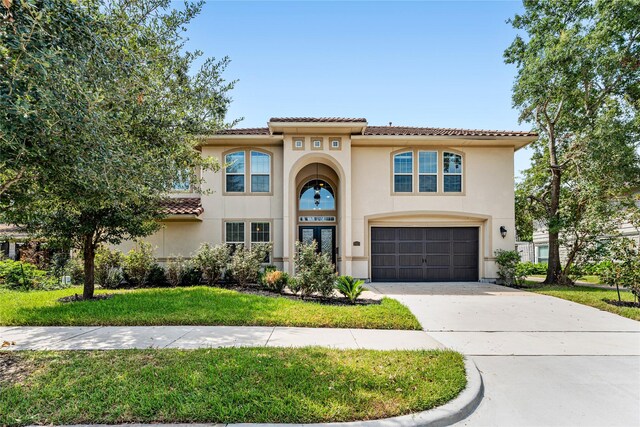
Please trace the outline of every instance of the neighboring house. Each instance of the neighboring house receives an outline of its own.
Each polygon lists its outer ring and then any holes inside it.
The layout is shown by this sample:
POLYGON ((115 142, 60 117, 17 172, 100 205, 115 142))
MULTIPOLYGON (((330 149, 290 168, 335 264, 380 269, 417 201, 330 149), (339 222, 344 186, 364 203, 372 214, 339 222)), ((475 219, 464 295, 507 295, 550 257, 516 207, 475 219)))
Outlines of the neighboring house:
POLYGON ((21 247, 25 245, 29 240, 28 235, 18 227, 6 224, 0 224, 0 259, 2 258, 19 259, 21 247))
MULTIPOLYGON (((531 262, 542 263, 548 263, 549 251, 548 228, 543 224, 539 222, 534 222, 533 238, 533 242, 528 244, 531 245, 534 258, 531 262)), ((640 245, 640 229, 629 222, 627 222, 620 225, 617 229, 620 237, 625 237, 634 240, 640 245)), ((566 259, 567 251, 566 247, 560 245, 560 258, 563 263, 566 259)), ((640 209, 640 199, 637 204, 640 209)))
MULTIPOLYGON (((187 182, 179 184, 162 229, 147 240, 155 246, 157 257, 162 261, 179 255, 189 257, 203 242, 251 245, 260 242, 273 242, 270 262, 289 272, 293 271, 294 245, 297 240, 318 242, 320 251, 329 254, 340 273, 377 281, 471 281, 496 278, 495 249, 513 249, 515 244, 514 205, 514 152, 538 138, 533 132, 425 128, 421 127, 371 126, 363 118, 272 118, 265 128, 232 129, 204 137, 200 148, 203 156, 215 156, 229 166, 220 173, 204 172, 204 194, 192 193, 187 182)), ((128 250, 134 243, 126 242, 120 249, 128 250)))

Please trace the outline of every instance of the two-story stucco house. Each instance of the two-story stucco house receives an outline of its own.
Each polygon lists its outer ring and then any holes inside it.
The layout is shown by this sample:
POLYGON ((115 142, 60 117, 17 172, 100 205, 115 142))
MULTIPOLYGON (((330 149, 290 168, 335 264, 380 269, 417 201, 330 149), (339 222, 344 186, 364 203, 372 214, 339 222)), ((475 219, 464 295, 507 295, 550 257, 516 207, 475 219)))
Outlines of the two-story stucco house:
POLYGON ((155 247, 160 260, 180 255, 188 257, 204 242, 252 245, 257 242, 273 242, 271 262, 287 271, 293 271, 294 242, 317 240, 320 251, 330 254, 340 273, 377 281, 471 281, 496 278, 494 250, 514 248, 514 152, 535 140, 536 134, 528 132, 425 128, 386 126, 369 126, 365 118, 272 118, 264 128, 232 129, 202 138, 201 155, 216 157, 229 166, 221 173, 205 172, 203 176, 207 193, 199 194, 186 192, 174 194, 163 228, 148 239, 155 247))

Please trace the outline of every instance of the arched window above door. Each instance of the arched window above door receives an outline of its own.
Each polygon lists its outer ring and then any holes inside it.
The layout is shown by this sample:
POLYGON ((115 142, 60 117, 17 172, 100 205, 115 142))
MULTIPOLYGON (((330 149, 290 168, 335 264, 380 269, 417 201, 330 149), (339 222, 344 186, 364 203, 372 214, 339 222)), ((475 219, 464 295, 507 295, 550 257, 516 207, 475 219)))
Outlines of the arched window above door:
POLYGON ((299 210, 324 210, 324 211, 336 209, 335 198, 335 194, 333 189, 326 181, 319 179, 314 179, 307 182, 301 189, 299 197, 299 210))

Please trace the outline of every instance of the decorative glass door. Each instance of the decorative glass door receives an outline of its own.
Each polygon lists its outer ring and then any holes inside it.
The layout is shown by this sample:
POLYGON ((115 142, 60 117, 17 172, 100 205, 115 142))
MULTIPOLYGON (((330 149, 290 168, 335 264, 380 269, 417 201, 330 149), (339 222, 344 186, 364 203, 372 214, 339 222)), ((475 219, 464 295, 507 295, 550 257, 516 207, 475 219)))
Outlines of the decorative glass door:
POLYGON ((336 258, 335 231, 335 226, 299 226, 299 240, 307 244, 313 241, 317 241, 317 253, 325 253, 329 254, 331 260, 335 266, 336 258))

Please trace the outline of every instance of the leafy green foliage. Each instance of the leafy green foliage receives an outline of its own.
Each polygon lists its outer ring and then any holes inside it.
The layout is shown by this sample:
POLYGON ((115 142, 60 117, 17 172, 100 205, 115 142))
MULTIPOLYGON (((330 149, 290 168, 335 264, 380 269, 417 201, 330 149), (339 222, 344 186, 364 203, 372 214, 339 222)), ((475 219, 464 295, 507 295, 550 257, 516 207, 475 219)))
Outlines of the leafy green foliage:
POLYGON ((262 264, 272 248, 272 244, 253 244, 249 249, 242 245, 238 246, 231 257, 228 267, 230 273, 234 280, 241 286, 245 286, 257 282, 262 264))
POLYGON ((213 285, 221 279, 224 271, 229 261, 230 255, 229 245, 223 244, 212 246, 207 243, 203 243, 193 258, 193 265, 200 269, 202 273, 204 284, 213 285))
POLYGON ((355 279, 351 276, 339 276, 336 281, 336 289, 343 295, 353 304, 355 304, 356 299, 361 295, 364 290, 363 283, 364 285, 364 281, 355 279))
POLYGON ((297 240, 295 248, 296 251, 294 259, 296 279, 296 283, 295 287, 303 298, 311 295, 315 293, 325 297, 331 296, 333 292, 336 277, 335 268, 330 259, 329 255, 325 253, 317 253, 317 243, 314 241, 308 244, 298 241, 297 240))
POLYGON ((122 281, 124 280, 123 269, 125 259, 122 253, 118 251, 109 249, 110 248, 102 246, 96 251, 95 266, 96 275, 95 278, 97 284, 104 288, 114 289, 119 287, 122 281))
POLYGON ((17 0, 0 7, 0 116, 0 221, 23 225, 29 232, 82 250, 85 279, 84 298, 92 298, 94 282, 94 254, 99 246, 148 235, 159 228, 158 219, 164 215, 162 201, 174 182, 184 177, 186 169, 197 190, 200 182, 196 170, 219 170, 217 159, 202 157, 196 149, 199 135, 208 134, 226 126, 224 119, 230 100, 227 94, 234 85, 221 77, 229 60, 202 59, 200 52, 185 52, 185 28, 201 9, 201 3, 187 3, 178 9, 172 9, 170 0, 134 0, 130 1, 82 0, 71 2, 64 0, 17 0))
POLYGON ((618 292, 618 298, 620 301, 620 286, 627 288, 632 292, 636 299, 640 299, 640 249, 634 240, 624 238, 618 239, 612 244, 610 262, 603 265, 600 277, 602 282, 611 286, 615 286, 618 292))
POLYGON ((153 248, 150 243, 142 241, 138 241, 136 245, 137 247, 128 252, 124 259, 124 273, 125 279, 129 284, 130 286, 137 287, 152 285, 149 280, 149 277, 156 263, 153 253, 153 248))
POLYGON ((573 263, 586 263, 597 250, 599 237, 615 235, 618 224, 636 215, 638 211, 634 204, 633 194, 640 186, 640 159, 637 151, 640 138, 640 67, 636 64, 640 53, 640 3, 578 0, 560 1, 525 1, 525 12, 511 20, 513 27, 526 33, 517 37, 505 52, 505 61, 517 67, 517 76, 513 90, 514 105, 519 109, 521 120, 534 124, 541 137, 532 146, 534 151, 532 162, 516 192, 517 222, 523 236, 528 235, 527 222, 537 220, 548 227, 550 250, 546 283, 569 282, 573 263), (560 264, 560 246, 564 246, 567 252, 565 265, 560 264))
POLYGON ((264 276, 264 283, 267 288, 268 289, 281 294, 289 282, 289 275, 285 272, 275 270, 265 271, 264 276))
POLYGON ((514 250, 507 251, 505 250, 499 249, 495 251, 495 261, 498 267, 498 276, 501 283, 507 286, 512 286, 521 284, 524 279, 524 275, 521 269, 517 268, 520 262, 520 254, 514 250))
POLYGON ((0 260, 0 287, 5 287, 9 289, 24 290, 47 289, 54 289, 62 287, 58 282, 56 277, 50 276, 47 271, 41 270, 34 265, 30 263, 8 259, 0 260))
POLYGON ((520 262, 517 266, 517 274, 521 276, 542 275, 546 274, 548 268, 547 263, 520 262))

